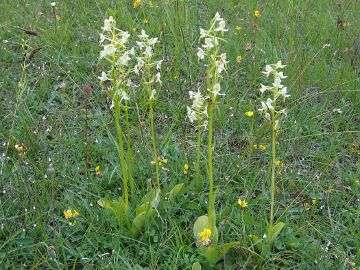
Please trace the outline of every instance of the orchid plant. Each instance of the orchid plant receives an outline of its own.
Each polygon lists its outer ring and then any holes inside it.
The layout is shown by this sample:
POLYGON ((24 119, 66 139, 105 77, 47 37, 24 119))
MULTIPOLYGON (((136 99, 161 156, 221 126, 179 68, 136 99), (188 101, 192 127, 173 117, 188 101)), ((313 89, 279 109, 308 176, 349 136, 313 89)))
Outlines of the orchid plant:
MULTIPOLYGON (((208 214, 199 217, 196 221, 193 228, 194 234, 199 251, 205 258, 208 264, 213 265, 217 263, 227 252, 232 247, 238 245, 238 242, 234 242, 218 245, 218 231, 216 225, 215 196, 214 189, 213 162, 213 130, 214 112, 219 98, 226 95, 221 90, 221 83, 227 64, 226 53, 220 53, 220 42, 226 42, 222 37, 227 30, 225 21, 217 12, 211 22, 209 30, 200 29, 200 40, 204 42, 197 50, 197 54, 199 61, 203 62, 206 67, 206 89, 205 93, 197 92, 198 93, 190 92, 189 94, 192 101, 192 106, 187 109, 188 118, 192 122, 197 121, 198 137, 198 143, 197 168, 199 168, 200 134, 201 125, 207 127, 208 132, 207 167, 209 183, 209 195, 208 214)), ((199 189, 198 179, 197 177, 197 188, 199 189)))
MULTIPOLYGON (((155 137, 153 104, 156 94, 156 86, 161 84, 161 80, 160 69, 162 61, 157 61, 153 60, 154 50, 155 44, 158 43, 158 39, 149 37, 143 29, 136 42, 136 47, 129 48, 129 44, 130 34, 126 31, 117 29, 115 19, 111 16, 104 21, 103 31, 100 35, 100 44, 102 48, 100 55, 100 60, 104 60, 110 64, 110 69, 101 73, 99 80, 104 83, 108 82, 111 86, 107 89, 112 101, 111 109, 114 109, 114 117, 118 143, 118 150, 123 188, 123 196, 114 201, 109 201, 101 198, 97 203, 101 206, 112 211, 118 219, 121 226, 126 229, 130 236, 137 237, 141 233, 146 222, 157 214, 160 201, 160 186, 159 167, 158 162, 156 162, 156 179, 157 189, 151 189, 149 193, 145 195, 140 206, 133 212, 130 204, 128 186, 130 184, 131 202, 135 202, 135 182, 132 175, 132 162, 130 132, 130 124, 128 110, 128 103, 131 101, 130 96, 130 91, 136 86, 132 79, 135 77, 146 91, 149 104, 149 115, 151 126, 151 136, 153 148, 154 160, 158 159, 155 137), (125 127, 127 135, 126 154, 123 136, 123 127, 120 120, 123 110, 125 113, 125 127)), ((184 189, 184 184, 178 184, 168 193, 168 201, 172 201, 184 189)))
POLYGON ((263 238, 265 238, 265 245, 262 244, 257 236, 252 235, 252 240, 255 241, 258 248, 265 256, 269 251, 271 243, 275 240, 286 223, 280 222, 274 225, 275 186, 276 179, 275 178, 275 172, 277 164, 276 153, 276 140, 279 132, 282 119, 287 116, 287 110, 284 106, 285 101, 290 96, 287 91, 287 87, 283 85, 283 79, 287 78, 281 70, 285 67, 280 60, 275 64, 266 65, 265 69, 263 72, 267 78, 272 77, 273 81, 270 86, 261 84, 260 90, 261 96, 261 106, 258 110, 263 116, 265 120, 269 122, 271 127, 271 189, 270 210, 269 225, 267 235, 265 234, 263 238))

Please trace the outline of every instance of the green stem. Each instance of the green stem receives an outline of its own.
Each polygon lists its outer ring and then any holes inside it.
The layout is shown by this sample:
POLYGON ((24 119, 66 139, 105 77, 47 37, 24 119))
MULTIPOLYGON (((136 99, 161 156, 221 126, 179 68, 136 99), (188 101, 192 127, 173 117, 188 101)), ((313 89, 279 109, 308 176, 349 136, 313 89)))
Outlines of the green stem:
POLYGON ((272 138, 271 149, 271 200, 270 207, 271 205, 270 214, 270 219, 269 230, 273 227, 274 211, 274 207, 275 187, 275 176, 276 156, 276 139, 275 120, 275 116, 274 112, 271 112, 271 119, 272 133, 271 140, 272 138))
POLYGON ((117 134, 118 142, 118 146, 119 158, 121 169, 124 194, 124 199, 126 208, 127 210, 129 205, 128 202, 128 176, 127 169, 128 169, 126 164, 124 150, 124 144, 122 136, 122 129, 120 123, 120 111, 119 98, 117 94, 116 94, 114 99, 115 119, 115 123, 117 134))
MULTIPOLYGON (((151 126, 151 138, 152 142, 154 159, 155 163, 156 171, 156 176, 157 184, 158 188, 160 188, 160 184, 159 169, 158 159, 156 143, 155 138, 155 134, 154 119, 154 115, 152 103, 152 99, 149 98, 149 114, 151 126)), ((150 88, 150 92, 151 94, 151 90, 150 88)))
MULTIPOLYGON (((114 107, 114 111, 115 125, 117 134, 118 144, 118 151, 121 170, 121 173, 123 185, 123 191, 125 206, 126 213, 128 213, 129 208, 128 195, 128 175, 127 170, 128 170, 125 159, 124 148, 124 144, 122 136, 122 129, 120 123, 120 111, 119 96, 117 92, 118 90, 116 71, 113 66, 111 76, 112 74, 112 78, 114 87, 113 91, 114 91, 113 97, 114 107)), ((115 60, 112 61, 115 62, 115 60)))
POLYGON ((212 232, 216 231, 215 230, 215 226, 216 220, 214 205, 215 200, 214 195, 214 190, 213 192, 214 187, 213 178, 213 165, 212 161, 213 157, 212 148, 212 136, 213 120, 213 116, 214 102, 216 102, 212 100, 210 104, 209 102, 208 109, 208 115, 209 119, 208 126, 208 167, 209 189, 209 203, 208 212, 209 222, 209 226, 212 232))
POLYGON ((201 121, 202 120, 198 119, 197 132, 198 130, 197 139, 197 151, 196 170, 196 184, 195 189, 197 195, 200 191, 200 187, 202 190, 203 184, 200 178, 200 168, 201 146, 201 121))
POLYGON ((124 106, 125 111, 125 115, 127 134, 127 158, 128 174, 130 186, 130 191, 132 200, 134 200, 135 183, 134 180, 132 173, 132 161, 130 133, 130 128, 129 117, 127 101, 125 101, 125 108, 124 106))

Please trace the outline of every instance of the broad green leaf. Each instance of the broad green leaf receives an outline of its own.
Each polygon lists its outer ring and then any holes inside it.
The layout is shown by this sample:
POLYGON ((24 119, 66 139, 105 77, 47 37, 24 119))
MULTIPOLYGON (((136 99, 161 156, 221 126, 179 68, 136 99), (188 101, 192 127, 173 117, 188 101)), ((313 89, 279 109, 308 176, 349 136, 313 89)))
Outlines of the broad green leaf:
POLYGON ((260 239, 258 236, 254 235, 249 235, 250 238, 252 242, 255 246, 259 252, 261 252, 263 247, 263 239, 260 239))
POLYGON ((231 242, 221 245, 216 245, 208 247, 203 247, 199 248, 201 254, 205 257, 207 261, 210 265, 214 265, 226 255, 229 250, 230 249, 240 244, 239 242, 231 242))
POLYGON ((201 270, 201 264, 199 262, 195 262, 194 264, 193 262, 192 269, 193 270, 201 270))
POLYGON ((272 227, 269 231, 269 239, 271 242, 274 241, 281 231, 285 225, 285 223, 281 222, 278 223, 272 227))
POLYGON ((157 194, 157 190, 155 189, 150 190, 145 196, 144 195, 142 202, 143 200, 143 204, 147 202, 151 202, 155 199, 157 194))
POLYGON ((140 213, 148 211, 151 207, 150 202, 145 202, 137 208, 136 209, 136 215, 139 215, 140 213))
POLYGON ((169 201, 172 201, 185 190, 186 186, 186 184, 184 183, 179 183, 181 184, 177 184, 169 193, 169 201))
POLYGON ((110 209, 115 215, 121 225, 124 226, 127 222, 127 218, 128 218, 126 213, 127 209, 125 209, 125 206, 121 197, 116 201, 110 202, 110 201, 103 199, 98 200, 98 202, 97 203, 102 207, 106 209, 110 209))
POLYGON ((214 265, 222 258, 220 254, 216 248, 211 246, 209 247, 200 247, 199 249, 199 253, 204 256, 206 260, 210 265, 214 265))
POLYGON ((145 212, 141 212, 140 214, 135 217, 132 224, 131 233, 134 238, 136 238, 143 229, 144 226, 146 221, 151 218, 153 217, 156 212, 154 209, 149 209, 149 211, 145 212))
MULTIPOLYGON (((197 240, 199 240, 199 233, 203 231, 204 229, 209 228, 208 216, 206 215, 202 215, 204 216, 200 216, 195 222, 193 228, 194 238, 197 240)), ((218 239, 218 232, 216 226, 215 229, 212 233, 211 239, 212 239, 214 244, 216 244, 218 239)))

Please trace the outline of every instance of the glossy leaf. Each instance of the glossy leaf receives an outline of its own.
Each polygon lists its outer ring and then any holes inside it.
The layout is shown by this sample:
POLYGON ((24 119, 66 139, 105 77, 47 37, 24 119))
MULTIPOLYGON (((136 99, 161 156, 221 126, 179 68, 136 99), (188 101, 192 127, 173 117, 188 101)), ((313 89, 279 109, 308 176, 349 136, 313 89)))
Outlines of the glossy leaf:
POLYGON ((285 223, 281 222, 278 223, 272 227, 269 231, 269 239, 271 242, 274 241, 281 231, 285 225, 285 223))
POLYGON ((179 183, 181 184, 177 184, 169 193, 169 201, 171 201, 175 200, 176 197, 182 193, 183 193, 186 187, 186 184, 184 183, 179 183))

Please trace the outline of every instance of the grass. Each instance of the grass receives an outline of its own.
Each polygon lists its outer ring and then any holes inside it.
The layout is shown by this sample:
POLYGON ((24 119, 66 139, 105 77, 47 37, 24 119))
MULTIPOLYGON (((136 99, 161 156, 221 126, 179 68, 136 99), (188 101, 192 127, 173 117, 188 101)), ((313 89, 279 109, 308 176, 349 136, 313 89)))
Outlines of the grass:
MULTIPOLYGON (((174 204, 168 206, 139 239, 131 239, 120 233, 115 217, 95 204, 100 197, 115 198, 122 194, 115 133, 108 101, 97 79, 104 67, 98 61, 99 50, 98 37, 104 18, 113 15, 122 29, 127 29, 132 33, 143 28, 152 35, 160 38, 160 56, 164 61, 162 72, 163 87, 159 89, 154 112, 158 152, 168 159, 168 172, 160 171, 165 194, 179 182, 194 183, 195 173, 197 134, 185 117, 189 90, 196 91, 204 76, 196 57, 200 27, 205 27, 218 10, 228 24, 226 51, 230 64, 223 84, 226 94, 215 111, 214 167, 217 219, 220 224, 220 241, 241 241, 241 246, 231 251, 223 262, 218 264, 218 269, 323 269, 355 269, 360 265, 359 204, 359 57, 354 41, 358 38, 360 26, 357 16, 360 12, 360 1, 240 1, 153 1, 153 7, 148 0, 138 9, 133 9, 131 1, 62 1, 58 3, 60 20, 55 19, 48 1, 14 1, 4 0, 0 12, 0 38, 1 42, 0 65, 0 163, 2 172, 0 176, 0 269, 191 269, 192 263, 199 259, 191 230, 195 219, 206 212, 207 188, 196 197, 193 193, 194 187, 174 204), (285 169, 277 179, 275 199, 275 219, 285 222, 286 226, 275 243, 270 257, 260 264, 254 256, 249 257, 250 234, 262 235, 267 229, 270 197, 270 126, 255 113, 253 130, 251 120, 243 114, 247 111, 256 111, 259 106, 258 89, 264 78, 261 74, 264 65, 280 59, 288 66, 284 70, 288 77, 285 81, 291 95, 288 103, 289 113, 278 137, 277 157, 285 163, 285 169), (78 223, 71 227, 64 218, 62 211, 69 208, 79 211, 78 223), (81 87, 90 84, 93 90, 88 98, 88 131, 85 130, 85 97, 81 87), (55 202, 54 216, 52 210, 52 174, 48 172, 51 162, 54 166, 55 202), (23 142, 29 149, 22 158, 13 146, 23 142), (247 199, 249 207, 242 210, 236 203, 238 198, 247 199), (267 145, 265 152, 253 149, 254 143, 267 145), (87 151, 89 167, 87 172, 84 142, 88 142, 87 151), (183 175, 183 167, 186 162, 190 165, 189 174, 183 175), (19 28, 35 31, 39 36, 29 35, 19 28), (253 16, 257 7, 261 13, 260 19, 253 16), (24 69, 24 54, 31 57, 24 69), (94 174, 98 164, 101 168, 101 175, 94 174), (240 64, 235 61, 236 55, 243 56, 240 64)), ((135 106, 129 106, 129 119, 132 127, 133 173, 140 199, 150 187, 152 151, 146 112, 146 100, 140 95, 135 106)), ((206 141, 203 135, 201 174, 206 184, 206 141)))

